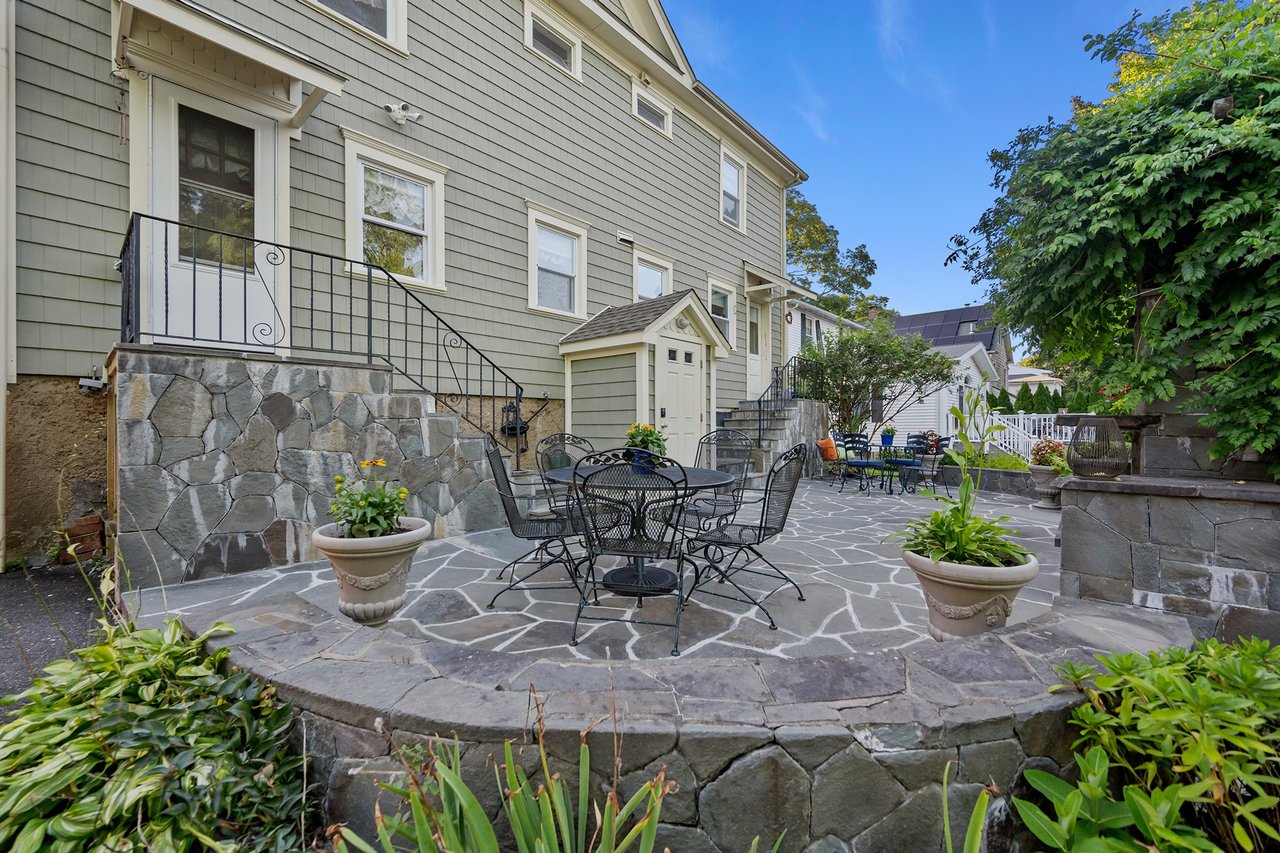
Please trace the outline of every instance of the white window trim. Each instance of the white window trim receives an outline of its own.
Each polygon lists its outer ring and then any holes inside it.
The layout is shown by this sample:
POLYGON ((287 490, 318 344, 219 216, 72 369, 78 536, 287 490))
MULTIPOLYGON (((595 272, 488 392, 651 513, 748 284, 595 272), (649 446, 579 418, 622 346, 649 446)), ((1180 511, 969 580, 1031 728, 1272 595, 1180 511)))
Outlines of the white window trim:
POLYGON ((674 291, 674 261, 670 258, 637 246, 633 251, 633 287, 632 302, 641 301, 638 291, 639 283, 639 267, 642 262, 653 267, 661 268, 664 273, 664 283, 662 295, 667 295, 674 291))
POLYGON ((674 109, 669 101, 657 93, 652 86, 644 86, 637 78, 632 78, 632 115, 642 124, 654 132, 672 139, 673 129, 674 109), (639 102, 641 98, 665 116, 664 128, 658 128, 639 114, 639 102))
POLYGON ((316 0, 299 0, 307 5, 317 10, 353 31, 384 45, 405 56, 409 55, 407 40, 407 15, 409 0, 388 0, 388 33, 386 37, 366 28, 316 0))
POLYGON ((525 0, 524 7, 524 46, 541 60, 565 75, 582 83, 582 38, 575 28, 563 18, 541 4, 525 0), (533 42, 533 21, 535 17, 546 27, 571 45, 571 69, 566 69, 535 48, 533 42))
POLYGON ((747 211, 747 202, 746 195, 747 191, 748 173, 747 159, 735 150, 727 146, 722 142, 720 148, 720 158, 717 164, 716 177, 716 204, 717 218, 722 224, 741 232, 746 233, 747 211), (739 168, 739 215, 737 224, 727 221, 724 216, 723 209, 723 162, 727 159, 731 161, 739 168))
POLYGON ((588 222, 548 207, 532 200, 526 199, 525 203, 528 213, 528 307, 530 311, 560 317, 586 319, 588 233, 590 226, 588 222), (537 229, 540 224, 568 234, 577 240, 577 249, 575 256, 575 312, 565 312, 541 306, 537 303, 537 229))
MULTIPOLYGON (((725 280, 712 277, 708 277, 708 312, 710 312, 712 290, 719 290, 728 294, 728 332, 727 337, 731 350, 737 350, 737 287, 725 280)), ((716 316, 712 313, 713 321, 716 316)))
MULTIPOLYGON (((396 275, 396 280, 410 287, 440 292, 446 291, 445 264, 444 190, 447 167, 349 128, 343 126, 340 130, 345 142, 345 194, 346 256, 352 260, 363 260, 363 167, 366 163, 402 174, 406 177, 429 187, 430 193, 427 227, 428 233, 428 257, 426 263, 427 276, 425 280, 396 275)), ((384 277, 375 271, 379 279, 384 277)))

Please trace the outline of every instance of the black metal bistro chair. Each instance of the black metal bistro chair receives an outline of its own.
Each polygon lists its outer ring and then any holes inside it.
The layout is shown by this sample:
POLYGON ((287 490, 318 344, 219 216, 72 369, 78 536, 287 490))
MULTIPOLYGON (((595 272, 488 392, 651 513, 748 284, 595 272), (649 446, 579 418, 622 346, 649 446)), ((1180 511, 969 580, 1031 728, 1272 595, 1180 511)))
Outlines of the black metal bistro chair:
POLYGON ((868 437, 864 434, 844 434, 842 438, 844 454, 840 493, 842 493, 848 478, 852 476, 857 480, 859 491, 870 490, 872 477, 877 478, 883 486, 885 463, 879 456, 878 451, 873 452, 868 437))
POLYGON ((508 585, 494 595, 487 607, 493 608, 498 598, 504 593, 521 586, 531 578, 550 566, 561 564, 566 567, 570 583, 544 584, 538 588, 549 589, 580 589, 577 577, 577 569, 569 547, 569 539, 576 535, 570 515, 554 515, 544 518, 529 518, 521 513, 497 443, 491 435, 486 437, 486 457, 494 477, 495 486, 501 499, 511 533, 522 539, 536 543, 534 548, 505 565, 496 576, 500 580, 509 568, 512 576, 508 585), (518 566, 536 562, 536 567, 522 575, 516 570, 518 566))
POLYGON ((679 523, 682 528, 696 530, 706 529, 717 519, 735 514, 741 505, 752 454, 755 448, 754 442, 745 433, 730 429, 716 429, 701 437, 698 442, 695 467, 716 470, 733 477, 732 483, 698 494, 687 501, 679 523))
POLYGON ((896 448, 885 458, 887 487, 891 495, 893 480, 897 478, 902 493, 915 492, 919 473, 922 466, 922 457, 927 447, 927 442, 923 434, 911 434, 906 437, 904 448, 896 448))
POLYGON ((658 456, 637 457, 623 449, 588 455, 575 467, 574 494, 587 552, 587 563, 570 645, 577 645, 580 620, 615 621, 675 628, 675 638, 671 654, 679 656, 680 622, 683 605, 683 537, 676 526, 688 494, 683 466, 673 460, 658 456), (607 600, 601 605, 601 592, 637 599, 636 610, 642 610, 646 598, 668 595, 675 601, 674 620, 667 622, 628 616, 605 616, 583 611, 612 604, 607 600), (628 558, 626 564, 602 573, 600 559, 608 556, 628 558), (650 565, 649 561, 675 561, 675 571, 650 565))
POLYGON ((572 434, 563 432, 548 436, 540 440, 535 447, 535 458, 550 508, 559 515, 569 515, 573 501, 570 488, 563 484, 553 484, 546 479, 547 472, 552 470, 572 467, 581 459, 593 452, 594 448, 589 440, 572 434))
POLYGON ((803 592, 794 580, 760 553, 758 546, 776 537, 785 527, 806 459, 807 448, 802 442, 787 450, 774 462, 767 479, 758 520, 750 523, 728 522, 692 537, 685 546, 695 570, 694 580, 685 601, 700 589, 706 594, 755 604, 768 619, 771 630, 778 627, 763 602, 789 585, 795 589, 801 601, 805 600, 803 592), (765 577, 780 583, 764 594, 758 594, 740 584, 736 576, 743 574, 765 577), (707 588, 713 581, 718 584, 727 583, 737 591, 735 595, 707 588))

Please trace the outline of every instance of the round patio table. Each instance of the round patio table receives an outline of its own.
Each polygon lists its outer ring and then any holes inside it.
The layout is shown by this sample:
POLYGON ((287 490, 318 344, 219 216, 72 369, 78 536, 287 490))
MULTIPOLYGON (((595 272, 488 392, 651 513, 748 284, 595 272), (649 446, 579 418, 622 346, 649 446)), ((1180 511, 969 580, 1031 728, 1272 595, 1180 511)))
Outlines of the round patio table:
MULTIPOLYGON (((638 596, 670 593, 678 586, 679 579, 675 572, 659 567, 648 566, 644 557, 633 557, 630 565, 611 570, 603 575, 601 582, 606 589, 620 594, 638 596)), ((714 469, 684 467, 684 489, 690 493, 727 486, 734 482, 734 475, 714 469)), ((545 473, 545 479, 556 484, 575 485, 575 471, 579 479, 584 479, 606 466, 600 465, 582 465, 551 469, 545 473)))

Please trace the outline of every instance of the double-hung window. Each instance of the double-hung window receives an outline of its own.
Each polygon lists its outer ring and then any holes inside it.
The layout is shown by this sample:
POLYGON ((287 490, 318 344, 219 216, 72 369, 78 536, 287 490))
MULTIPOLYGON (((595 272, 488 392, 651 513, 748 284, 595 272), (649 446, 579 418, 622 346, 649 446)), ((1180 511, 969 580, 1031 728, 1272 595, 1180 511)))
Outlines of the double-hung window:
POLYGON ((531 201, 525 200, 529 213, 529 305, 531 309, 584 318, 586 297, 585 280, 588 224, 565 214, 557 212, 531 201))
POLYGON ((721 221, 733 227, 745 231, 745 205, 744 201, 745 171, 744 160, 726 149, 722 149, 721 160, 721 221))
POLYGON ((670 260, 636 248, 633 257, 633 271, 635 287, 635 300, 637 301, 661 297, 672 290, 674 266, 670 260))
POLYGON ((712 318, 732 347, 736 348, 734 316, 736 307, 733 288, 729 285, 712 280, 709 283, 709 307, 712 318))
POLYGON ((564 73, 581 81, 581 63, 582 41, 572 27, 541 5, 525 0, 525 46, 564 73))
POLYGON ((342 128, 346 149, 346 205, 348 256, 361 258, 374 267, 385 270, 404 284, 441 290, 445 288, 443 244, 444 218, 443 213, 444 167, 416 155, 350 129, 342 128))

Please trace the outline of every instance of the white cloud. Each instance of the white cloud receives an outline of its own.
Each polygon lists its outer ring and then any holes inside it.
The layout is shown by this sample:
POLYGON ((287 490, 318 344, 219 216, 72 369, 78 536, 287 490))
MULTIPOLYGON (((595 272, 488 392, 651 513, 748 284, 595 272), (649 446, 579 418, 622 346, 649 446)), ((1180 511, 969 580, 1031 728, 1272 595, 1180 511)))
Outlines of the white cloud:
POLYGON ((725 21, 684 5, 679 10, 667 9, 672 19, 672 25, 696 74, 699 69, 713 68, 722 69, 726 67, 732 54, 730 47, 733 40, 725 21))
POLYGON ((980 9, 985 31, 987 44, 989 48, 994 49, 998 46, 997 29, 995 15, 991 4, 991 0, 981 0, 980 5, 980 9))
POLYGON ((879 46, 882 54, 888 59, 897 59, 901 57, 908 42, 907 18, 909 14, 909 0, 877 0, 875 27, 879 46))
POLYGON ((833 138, 826 125, 825 115, 827 111, 827 103, 820 93, 816 90, 809 76, 803 69, 797 67, 793 69, 796 78, 798 101, 794 108, 796 113, 809 127, 815 138, 824 143, 832 142, 833 138))

